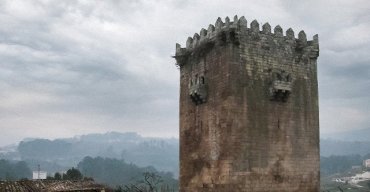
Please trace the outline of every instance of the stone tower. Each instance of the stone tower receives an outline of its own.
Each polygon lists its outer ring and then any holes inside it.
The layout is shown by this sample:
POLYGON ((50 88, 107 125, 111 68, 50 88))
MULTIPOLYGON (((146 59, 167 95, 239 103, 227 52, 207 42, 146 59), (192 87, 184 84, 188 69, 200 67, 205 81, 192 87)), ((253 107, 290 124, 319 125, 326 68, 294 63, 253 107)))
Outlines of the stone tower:
POLYGON ((316 34, 311 41, 307 41, 306 35, 302 30, 296 39, 293 29, 288 29, 284 35, 281 27, 277 25, 271 33, 271 26, 267 23, 260 28, 259 24, 255 19, 248 27, 246 18, 235 16, 232 22, 227 17, 224 23, 219 17, 216 23, 188 38, 185 49, 177 44, 175 58, 180 71, 180 192, 213 191, 233 192, 242 191, 319 192, 319 122, 317 64, 319 52, 318 36, 316 34))

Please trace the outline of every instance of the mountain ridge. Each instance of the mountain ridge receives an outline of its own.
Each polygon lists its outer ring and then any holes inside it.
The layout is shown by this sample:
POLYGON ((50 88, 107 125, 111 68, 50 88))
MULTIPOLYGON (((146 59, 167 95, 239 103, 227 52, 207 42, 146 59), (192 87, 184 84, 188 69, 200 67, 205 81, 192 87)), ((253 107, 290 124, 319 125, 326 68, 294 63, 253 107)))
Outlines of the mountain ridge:
POLYGON ((340 132, 332 133, 322 133, 320 136, 321 139, 342 140, 340 141, 370 141, 370 128, 365 128, 363 129, 349 130, 340 132))
POLYGON ((62 171, 59 169, 66 169, 75 166, 86 156, 111 158, 123 160, 129 163, 134 163, 140 166, 153 166, 160 171, 167 171, 172 172, 177 178, 178 174, 178 166, 179 140, 175 138, 144 137, 134 132, 128 132, 124 133, 116 132, 108 132, 102 134, 98 133, 76 136, 68 138, 58 138, 53 140, 38 138, 22 140, 18 145, 11 148, 4 148, 4 150, 0 150, 0 159, 19 160, 25 160, 34 170, 37 164, 43 165, 48 172, 62 171))
MULTIPOLYGON (((116 159, 123 160, 129 163, 134 163, 140 166, 153 166, 160 171, 167 171, 171 172, 178 177, 179 155, 179 138, 144 137, 135 132, 107 132, 105 133, 94 133, 66 138, 49 139, 37 138, 27 138, 16 144, 0 147, 0 159, 19 160, 23 160, 27 162, 32 169, 36 169, 38 164, 43 165, 46 170, 51 173, 75 166, 86 156, 111 158, 116 159)), ((325 136, 320 139, 320 150, 321 156, 342 155, 348 155, 355 154, 364 155, 370 153, 370 129, 364 129, 362 130, 348 131, 336 134, 330 134, 326 138, 325 136), (362 135, 362 141, 354 141, 358 135, 362 135), (364 134, 369 131, 369 135, 364 134)))

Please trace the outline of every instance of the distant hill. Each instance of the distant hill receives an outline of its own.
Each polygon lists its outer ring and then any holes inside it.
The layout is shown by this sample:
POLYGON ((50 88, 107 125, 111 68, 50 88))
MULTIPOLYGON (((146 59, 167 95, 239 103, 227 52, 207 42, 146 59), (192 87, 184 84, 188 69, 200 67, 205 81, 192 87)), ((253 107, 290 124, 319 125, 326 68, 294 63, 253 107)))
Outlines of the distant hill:
POLYGON ((345 141, 326 139, 321 139, 320 142, 320 155, 323 156, 327 157, 333 155, 362 155, 370 154, 370 141, 345 141))
POLYGON ((160 171, 167 171, 172 172, 177 178, 179 162, 178 156, 179 152, 179 140, 175 138, 157 138, 143 137, 136 133, 131 132, 127 133, 111 132, 103 134, 91 134, 61 139, 52 140, 44 139, 28 139, 19 143, 16 149, 8 150, 5 147, 0 153, 0 158, 15 160, 22 160, 26 161, 31 169, 35 169, 39 163, 42 169, 51 172, 62 171, 76 165, 86 156, 95 157, 102 157, 118 159, 122 159, 129 163, 133 163, 139 166, 153 166, 160 171))
POLYGON ((321 139, 342 140, 340 141, 366 141, 370 142, 370 128, 366 128, 368 129, 351 130, 343 132, 334 133, 326 134, 321 134, 321 139))
MULTIPOLYGON (((136 133, 132 132, 124 133, 112 132, 101 134, 90 134, 67 138, 53 140, 43 139, 25 139, 17 145, 13 145, 0 147, 0 159, 17 160, 21 160, 26 161, 29 167, 34 171, 40 163, 42 169, 52 173, 66 170, 77 165, 85 156, 95 157, 99 157, 123 160, 128 163, 133 163, 141 167, 151 166, 155 167, 158 171, 168 171, 173 173, 177 177, 179 173, 179 140, 176 138, 157 138, 143 137, 136 133)), ((351 131, 324 136, 320 141, 320 146, 321 156, 328 157, 332 155, 353 155, 351 154, 365 155, 370 153, 370 128, 361 130, 351 131)))
POLYGON ((331 155, 356 155, 354 154, 363 155, 370 154, 370 129, 351 130, 343 132, 327 134, 322 134, 320 142, 320 149, 321 155, 327 157, 331 155))

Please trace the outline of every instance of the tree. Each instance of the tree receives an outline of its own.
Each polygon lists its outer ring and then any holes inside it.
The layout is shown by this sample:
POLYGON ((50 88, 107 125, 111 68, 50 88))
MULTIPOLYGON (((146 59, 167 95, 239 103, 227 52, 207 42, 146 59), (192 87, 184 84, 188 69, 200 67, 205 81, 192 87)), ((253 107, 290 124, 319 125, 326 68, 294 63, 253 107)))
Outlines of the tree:
POLYGON ((144 179, 144 184, 146 184, 149 189, 149 192, 153 192, 157 191, 157 188, 159 184, 163 182, 162 178, 160 178, 162 177, 153 172, 145 172, 143 173, 144 179))
POLYGON ((136 184, 132 184, 126 185, 122 188, 123 187, 119 187, 116 191, 117 192, 158 192, 158 188, 161 183, 163 182, 162 177, 154 172, 144 172, 143 175, 144 178, 136 184))
POLYGON ((83 176, 79 170, 74 168, 73 166, 71 169, 67 170, 66 174, 63 174, 63 179, 66 180, 82 180, 83 178, 83 176))
POLYGON ((54 179, 57 180, 61 180, 62 179, 62 175, 58 172, 57 171, 54 175, 54 179))

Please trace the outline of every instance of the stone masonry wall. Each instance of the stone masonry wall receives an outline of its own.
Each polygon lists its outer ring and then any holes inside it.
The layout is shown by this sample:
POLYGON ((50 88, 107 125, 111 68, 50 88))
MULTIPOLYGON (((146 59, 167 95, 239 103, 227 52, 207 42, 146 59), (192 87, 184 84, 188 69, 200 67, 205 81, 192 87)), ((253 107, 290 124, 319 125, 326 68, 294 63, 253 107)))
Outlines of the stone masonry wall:
POLYGON ((317 67, 316 63, 319 50, 317 34, 312 41, 307 41, 305 33, 301 31, 296 39, 292 29, 287 29, 285 37, 280 26, 276 26, 273 33, 268 23, 264 24, 261 31, 257 21, 253 21, 249 28, 244 17, 238 19, 236 15, 232 23, 227 17, 223 23, 219 17, 214 27, 210 25, 208 30, 202 29, 200 34, 188 39, 186 49, 177 44, 175 57, 181 73, 180 86, 180 191, 186 192, 207 191, 281 191, 288 192, 292 191, 307 192, 319 191, 319 123, 317 73, 317 67))

